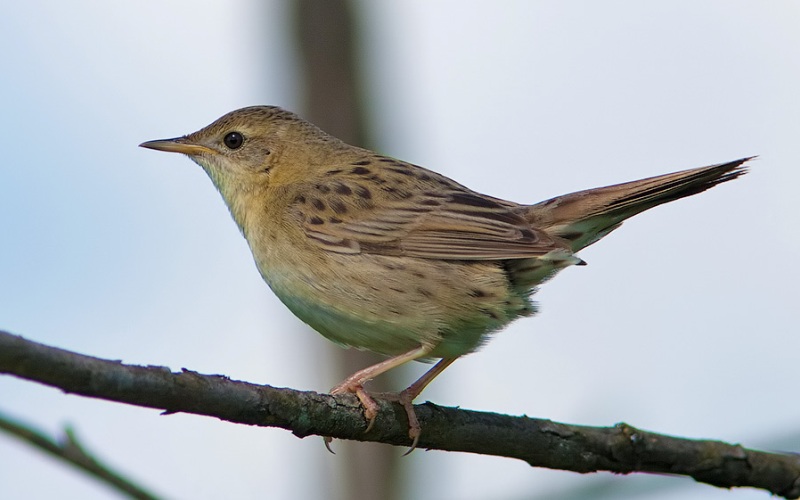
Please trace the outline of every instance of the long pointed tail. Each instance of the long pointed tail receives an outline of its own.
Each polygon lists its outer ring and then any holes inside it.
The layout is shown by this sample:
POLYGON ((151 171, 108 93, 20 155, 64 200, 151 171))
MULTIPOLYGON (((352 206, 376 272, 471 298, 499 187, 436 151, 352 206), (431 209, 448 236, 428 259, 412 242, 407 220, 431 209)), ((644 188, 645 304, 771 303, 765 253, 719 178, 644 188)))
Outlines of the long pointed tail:
POLYGON ((754 157, 749 157, 726 163, 682 171, 611 186, 581 191, 557 197, 520 209, 521 214, 531 221, 533 225, 570 242, 573 251, 577 251, 597 241, 621 225, 624 220, 658 205, 702 192, 721 183, 735 179, 746 172, 745 163, 754 157))

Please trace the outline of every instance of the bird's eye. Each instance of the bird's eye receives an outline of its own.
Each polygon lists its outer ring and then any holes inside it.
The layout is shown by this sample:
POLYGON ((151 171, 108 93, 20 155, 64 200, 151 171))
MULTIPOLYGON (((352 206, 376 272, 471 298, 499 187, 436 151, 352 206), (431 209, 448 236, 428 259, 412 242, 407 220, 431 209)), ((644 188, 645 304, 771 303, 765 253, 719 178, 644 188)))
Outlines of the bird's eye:
POLYGON ((244 138, 242 134, 238 132, 231 132, 226 134, 223 140, 225 146, 232 150, 238 149, 244 142, 244 138))

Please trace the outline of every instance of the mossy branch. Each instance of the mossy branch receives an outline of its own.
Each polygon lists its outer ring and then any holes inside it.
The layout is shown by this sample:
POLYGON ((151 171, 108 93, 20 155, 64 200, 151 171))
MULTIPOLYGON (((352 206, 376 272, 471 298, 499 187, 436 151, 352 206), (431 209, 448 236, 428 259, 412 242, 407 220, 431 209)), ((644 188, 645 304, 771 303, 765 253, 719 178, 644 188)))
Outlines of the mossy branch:
MULTIPOLYGON (((800 498, 800 456, 757 451, 717 441, 680 438, 640 430, 623 423, 610 427, 593 427, 563 424, 548 420, 472 411, 425 403, 415 407, 424 431, 418 446, 422 448, 475 453, 521 459, 533 466, 584 473, 600 471, 619 473, 641 472, 690 476, 700 482, 726 488, 744 486, 760 488, 786 498, 800 498)), ((135 366, 88 356, 40 344, 0 331, 0 372, 59 388, 65 392, 163 410, 165 414, 181 412, 214 417, 234 423, 285 428, 300 438, 313 435, 408 446, 406 413, 399 404, 380 401, 381 411, 371 431, 365 434, 366 422, 357 399, 348 395, 338 396, 258 385, 232 380, 222 375, 204 375, 184 369, 180 372, 157 366, 135 366)))

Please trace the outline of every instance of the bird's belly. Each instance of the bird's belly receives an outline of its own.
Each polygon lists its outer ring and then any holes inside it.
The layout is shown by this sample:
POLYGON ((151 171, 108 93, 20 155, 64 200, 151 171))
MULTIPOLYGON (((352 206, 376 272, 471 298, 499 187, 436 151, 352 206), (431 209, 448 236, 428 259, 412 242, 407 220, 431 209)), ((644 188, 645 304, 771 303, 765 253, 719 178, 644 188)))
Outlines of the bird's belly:
POLYGON ((297 317, 330 340, 339 344, 388 355, 396 355, 410 350, 426 342, 436 341, 427 330, 420 330, 414 323, 414 318, 396 318, 392 320, 378 315, 354 311, 348 311, 327 302, 299 297, 295 295, 278 294, 279 298, 297 317))
POLYGON ((433 348, 431 358, 459 356, 477 350, 488 334, 501 328, 514 319, 533 312, 529 299, 511 293, 505 273, 498 263, 452 262, 385 256, 335 255, 323 265, 307 266, 295 263, 280 270, 273 268, 261 273, 281 301, 300 319, 329 339, 337 343, 388 355, 396 355, 424 345, 433 348))

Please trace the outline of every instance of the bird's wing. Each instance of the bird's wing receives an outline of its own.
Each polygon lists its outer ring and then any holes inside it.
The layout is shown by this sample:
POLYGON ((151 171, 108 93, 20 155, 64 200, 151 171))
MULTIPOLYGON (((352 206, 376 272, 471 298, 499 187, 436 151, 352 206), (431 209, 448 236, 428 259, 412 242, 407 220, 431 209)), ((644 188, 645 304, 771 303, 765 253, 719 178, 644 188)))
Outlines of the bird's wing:
POLYGON ((564 245, 558 243, 545 233, 533 227, 521 216, 494 200, 470 191, 454 183, 450 189, 442 189, 441 185, 435 190, 397 188, 389 183, 373 185, 345 180, 336 180, 324 185, 317 184, 311 188, 322 193, 319 197, 301 196, 292 207, 310 241, 328 251, 340 253, 367 253, 387 255, 400 255, 432 259, 467 260, 498 260, 540 257, 552 252, 569 254, 564 245))

